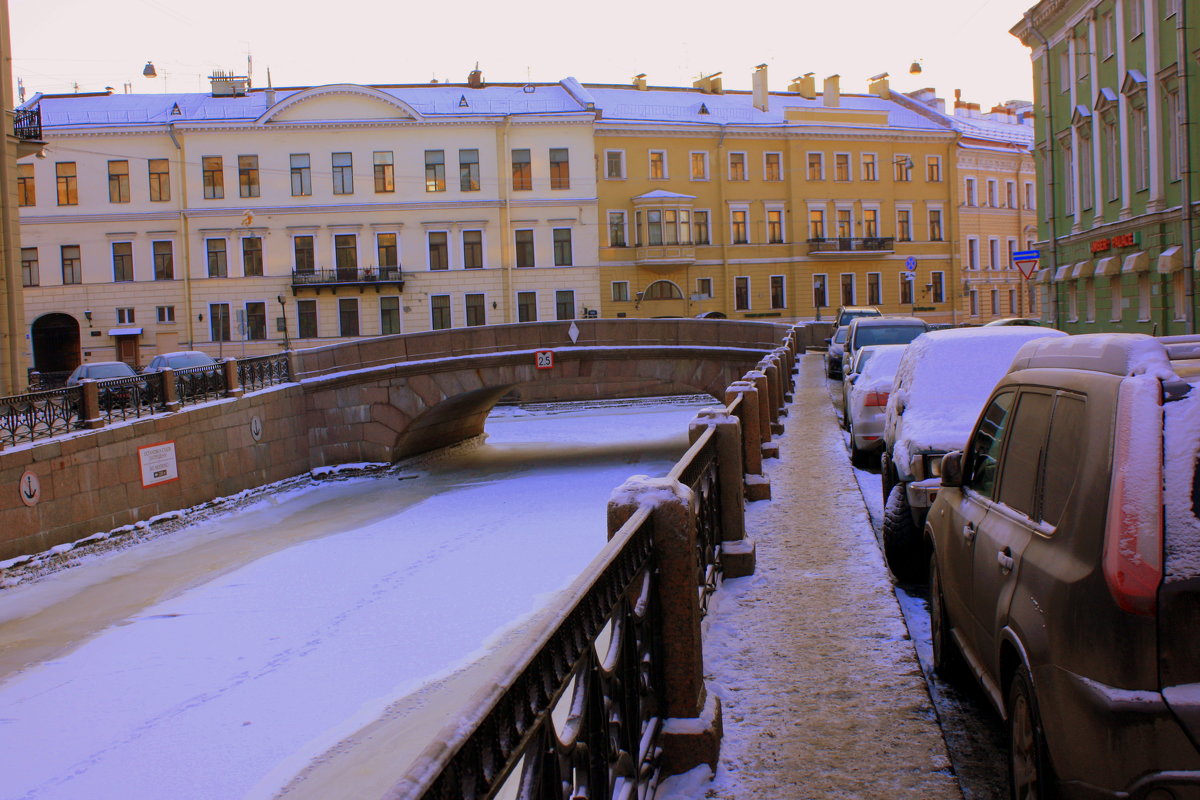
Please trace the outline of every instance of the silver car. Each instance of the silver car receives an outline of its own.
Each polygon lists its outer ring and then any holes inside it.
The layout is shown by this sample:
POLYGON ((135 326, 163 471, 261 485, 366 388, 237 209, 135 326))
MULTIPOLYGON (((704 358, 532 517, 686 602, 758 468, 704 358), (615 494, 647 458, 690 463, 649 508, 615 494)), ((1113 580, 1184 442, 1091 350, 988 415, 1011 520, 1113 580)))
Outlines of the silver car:
POLYGON ((845 397, 844 416, 850 435, 850 454, 852 465, 861 468, 867 466, 871 458, 882 450, 884 422, 887 403, 892 389, 895 374, 906 345, 871 345, 860 348, 855 356, 851 371, 845 378, 845 397))
POLYGON ((841 379, 843 375, 843 351, 849 327, 844 325, 837 328, 833 337, 825 341, 828 347, 825 359, 826 376, 830 379, 841 379))

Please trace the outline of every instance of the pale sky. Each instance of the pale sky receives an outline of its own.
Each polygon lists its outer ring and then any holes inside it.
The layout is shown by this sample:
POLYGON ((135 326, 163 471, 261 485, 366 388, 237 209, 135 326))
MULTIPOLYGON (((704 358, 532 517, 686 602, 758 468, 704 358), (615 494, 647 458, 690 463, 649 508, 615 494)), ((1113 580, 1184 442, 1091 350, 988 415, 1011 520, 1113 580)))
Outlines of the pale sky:
POLYGON ((27 94, 81 91, 123 90, 127 82, 135 93, 207 91, 206 77, 214 68, 245 74, 248 52, 253 55, 253 85, 266 86, 268 67, 276 87, 319 85, 338 82, 385 83, 462 82, 478 60, 487 82, 552 82, 571 75, 585 83, 630 83, 633 75, 645 72, 651 85, 688 86, 702 73, 722 72, 726 89, 747 89, 756 64, 768 64, 771 90, 785 90, 791 78, 813 71, 819 79, 840 73, 842 92, 864 93, 870 76, 890 72, 894 89, 909 91, 929 86, 948 99, 961 88, 964 100, 990 106, 1011 99, 1033 99, 1029 51, 1008 32, 1035 0, 762 0, 746 5, 698 0, 689 3, 616 0, 593 5, 536 0, 429 2, 362 0, 267 2, 251 0, 210 0, 187 4, 171 0, 10 0, 14 79, 22 78, 27 94), (159 77, 151 80, 141 74, 147 61, 155 63, 159 77), (908 74, 914 59, 922 62, 922 75, 908 74))

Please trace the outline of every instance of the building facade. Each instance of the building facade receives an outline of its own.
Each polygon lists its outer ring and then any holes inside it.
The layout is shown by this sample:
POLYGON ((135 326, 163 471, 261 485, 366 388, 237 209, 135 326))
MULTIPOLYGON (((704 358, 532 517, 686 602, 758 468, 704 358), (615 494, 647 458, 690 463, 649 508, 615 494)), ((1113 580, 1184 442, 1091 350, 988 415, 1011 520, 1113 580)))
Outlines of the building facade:
POLYGON ((1068 332, 1120 331, 1162 335, 1195 332, 1196 184, 1192 162, 1200 137, 1190 118, 1200 99, 1195 76, 1200 37, 1195 28, 1195 4, 1177 0, 1045 0, 1029 10, 1011 32, 1032 49, 1035 83, 1037 169, 1042 195, 1039 236, 1043 270, 1038 274, 1046 303, 1043 316, 1068 332))

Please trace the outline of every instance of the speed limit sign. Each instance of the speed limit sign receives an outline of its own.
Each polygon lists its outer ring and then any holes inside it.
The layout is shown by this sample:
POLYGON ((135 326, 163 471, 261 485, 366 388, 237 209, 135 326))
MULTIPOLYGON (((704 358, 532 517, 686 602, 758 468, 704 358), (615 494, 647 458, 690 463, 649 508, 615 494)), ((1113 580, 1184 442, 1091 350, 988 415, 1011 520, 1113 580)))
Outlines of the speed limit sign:
POLYGON ((554 365, 553 350, 540 350, 535 352, 535 364, 537 369, 552 369, 554 365))

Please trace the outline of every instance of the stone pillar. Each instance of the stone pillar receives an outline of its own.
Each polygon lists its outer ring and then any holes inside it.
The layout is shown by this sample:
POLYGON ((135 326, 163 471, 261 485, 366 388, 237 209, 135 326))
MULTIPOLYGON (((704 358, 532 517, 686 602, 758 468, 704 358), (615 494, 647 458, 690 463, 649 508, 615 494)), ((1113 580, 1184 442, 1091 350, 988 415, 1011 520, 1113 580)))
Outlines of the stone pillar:
POLYGON ((286 354, 289 372, 289 377, 292 382, 298 382, 300 379, 300 361, 296 351, 287 349, 286 354))
POLYGON ((744 514, 745 491, 744 482, 741 425, 738 419, 724 408, 707 408, 700 410, 689 426, 689 440, 694 443, 708 428, 715 428, 718 468, 718 482, 721 507, 722 565, 725 578, 736 578, 754 573, 756 553, 754 543, 746 541, 744 514))
POLYGON ((159 374, 162 382, 162 387, 164 404, 167 411, 172 412, 178 411, 181 407, 178 394, 178 388, 176 383, 173 368, 167 367, 162 370, 159 374))
POLYGON ((757 388, 750 380, 734 381, 727 389, 725 399, 727 406, 741 395, 739 416, 741 420, 743 467, 745 472, 744 489, 746 499, 753 501, 771 498, 770 482, 762 474, 762 445, 760 419, 760 405, 757 388))
POLYGON ((608 504, 610 538, 643 505, 650 506, 654 535, 654 563, 657 569, 656 589, 661 616, 659 627, 663 661, 661 670, 666 717, 662 741, 664 774, 678 774, 706 762, 715 771, 722 729, 719 703, 711 703, 703 678, 703 656, 701 630, 701 611, 698 593, 696 502, 690 489, 674 480, 637 475, 630 478, 613 492, 608 504))
POLYGON ((757 389, 759 404, 759 423, 762 458, 778 458, 778 445, 772 442, 772 425, 773 421, 771 391, 768 377, 760 368, 746 373, 744 379, 752 382, 757 389))
POLYGON ((94 379, 82 379, 79 384, 82 398, 82 415, 85 429, 97 429, 105 426, 104 420, 100 416, 98 386, 94 379))
POLYGON ((783 399, 784 395, 783 382, 783 369, 776 356, 772 355, 762 361, 759 368, 767 375, 771 414, 771 430, 773 436, 782 434, 783 428, 780 418, 786 414, 783 399))
POLYGON ((226 397, 241 397, 244 393, 240 385, 237 366, 237 360, 234 358, 226 358, 222 364, 226 386, 226 397))

